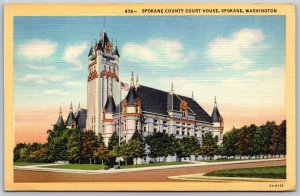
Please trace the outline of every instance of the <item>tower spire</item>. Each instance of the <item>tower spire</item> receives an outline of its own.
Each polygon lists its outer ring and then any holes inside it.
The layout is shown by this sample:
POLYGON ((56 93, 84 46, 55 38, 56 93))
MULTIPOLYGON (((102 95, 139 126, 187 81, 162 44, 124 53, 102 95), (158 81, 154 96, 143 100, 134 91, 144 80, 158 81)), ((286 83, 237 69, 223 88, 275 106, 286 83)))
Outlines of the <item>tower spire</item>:
POLYGON ((194 94, 192 90, 192 98, 194 101, 194 94))
POLYGON ((171 92, 173 95, 174 91, 173 86, 173 81, 171 84, 171 92))
POLYGON ((134 86, 134 78, 133 71, 131 77, 131 82, 130 86, 134 86))
POLYGON ((72 102, 71 100, 70 111, 74 110, 73 109, 72 102))
POLYGON ((60 109, 59 116, 62 116, 62 109, 60 105, 60 109))
POLYGON ((214 105, 217 106, 216 95, 215 98, 214 105))
POLYGON ((138 82, 138 75, 136 75, 136 84, 135 85, 137 89, 139 85, 138 82))

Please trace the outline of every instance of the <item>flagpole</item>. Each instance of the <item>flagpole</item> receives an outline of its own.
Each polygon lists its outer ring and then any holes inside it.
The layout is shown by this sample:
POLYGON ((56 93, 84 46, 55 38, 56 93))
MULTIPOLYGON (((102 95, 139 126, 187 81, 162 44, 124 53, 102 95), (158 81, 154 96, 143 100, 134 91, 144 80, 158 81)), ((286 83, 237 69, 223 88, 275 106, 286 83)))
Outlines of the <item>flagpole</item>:
MULTIPOLYGON (((120 66, 119 68, 119 135, 118 133, 119 137, 119 148, 120 148, 121 132, 121 124, 122 126, 121 119, 121 96, 122 98, 121 94, 122 90, 121 91, 121 86, 120 71, 120 66)), ((120 166, 120 157, 118 154, 119 158, 119 168, 120 166)))

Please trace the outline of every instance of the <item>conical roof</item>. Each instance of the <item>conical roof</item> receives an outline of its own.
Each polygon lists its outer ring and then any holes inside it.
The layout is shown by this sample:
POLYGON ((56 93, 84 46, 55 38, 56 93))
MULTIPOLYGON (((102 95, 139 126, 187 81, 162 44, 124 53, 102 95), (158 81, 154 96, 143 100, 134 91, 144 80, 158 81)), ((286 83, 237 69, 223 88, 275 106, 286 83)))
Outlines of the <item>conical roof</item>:
POLYGON ((126 97, 127 105, 128 106, 134 106, 134 101, 138 98, 135 87, 133 86, 131 86, 128 93, 126 97))
POLYGON ((212 121, 215 122, 220 122, 221 120, 221 116, 217 106, 216 98, 215 97, 215 102, 213 111, 211 117, 212 117, 212 121))
POLYGON ((112 55, 118 55, 116 56, 120 57, 117 46, 116 46, 113 52, 112 51, 112 55))
POLYGON ((116 110, 116 106, 112 95, 109 95, 106 102, 105 107, 106 112, 109 113, 114 113, 116 110))
POLYGON ((63 121, 61 106, 60 108, 59 117, 55 125, 59 127, 60 127, 64 125, 64 119, 63 121))

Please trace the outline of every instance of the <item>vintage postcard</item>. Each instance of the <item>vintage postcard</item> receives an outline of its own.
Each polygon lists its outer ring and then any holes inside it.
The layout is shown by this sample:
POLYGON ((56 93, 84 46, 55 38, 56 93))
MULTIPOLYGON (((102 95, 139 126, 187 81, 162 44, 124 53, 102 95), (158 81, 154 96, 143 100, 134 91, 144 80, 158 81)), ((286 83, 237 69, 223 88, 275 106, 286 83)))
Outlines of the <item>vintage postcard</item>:
POLYGON ((5 8, 4 64, 5 104, 5 190, 10 191, 295 191, 296 185, 295 56, 295 7, 291 4, 7 4, 5 8))

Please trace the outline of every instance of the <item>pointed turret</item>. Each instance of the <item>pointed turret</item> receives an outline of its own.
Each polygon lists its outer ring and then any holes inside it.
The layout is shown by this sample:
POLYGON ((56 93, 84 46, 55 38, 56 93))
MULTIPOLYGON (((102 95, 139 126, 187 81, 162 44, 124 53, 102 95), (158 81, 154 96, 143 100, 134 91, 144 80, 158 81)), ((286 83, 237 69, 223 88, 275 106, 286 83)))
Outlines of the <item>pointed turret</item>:
POLYGON ((112 55, 116 55, 116 56, 120 57, 119 50, 118 52, 118 47, 116 46, 112 53, 112 55))
POLYGON ((71 101, 70 110, 68 117, 66 121, 66 125, 68 126, 72 126, 74 118, 73 109, 72 103, 71 101))
POLYGON ((107 99, 105 106, 105 109, 106 113, 115 113, 116 109, 115 101, 114 100, 112 95, 110 94, 107 99))
POLYGON ((138 79, 138 75, 136 75, 136 79, 135 88, 137 89, 139 86, 138 79))
POLYGON ((173 96, 174 92, 173 87, 173 81, 171 84, 171 90, 168 95, 167 106, 168 111, 172 111, 173 109, 173 96))
POLYGON ((58 127, 60 127, 64 125, 64 121, 62 115, 62 110, 60 106, 60 108, 59 117, 56 124, 54 124, 58 127))
POLYGON ((221 116, 218 109, 217 104, 216 98, 215 96, 214 108, 212 114, 212 121, 215 122, 221 122, 222 121, 221 116))
POLYGON ((138 98, 135 87, 134 83, 134 79, 133 72, 132 73, 130 87, 129 91, 126 97, 127 105, 128 106, 134 106, 134 101, 138 98))

